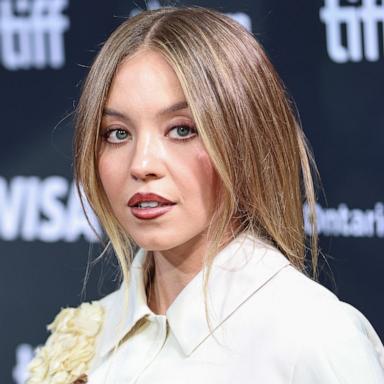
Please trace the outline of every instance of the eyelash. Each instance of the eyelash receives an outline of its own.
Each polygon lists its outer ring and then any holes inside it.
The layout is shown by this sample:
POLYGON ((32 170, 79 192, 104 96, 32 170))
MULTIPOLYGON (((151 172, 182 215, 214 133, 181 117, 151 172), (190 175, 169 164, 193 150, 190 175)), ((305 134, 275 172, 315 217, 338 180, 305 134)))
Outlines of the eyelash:
MULTIPOLYGON (((185 124, 179 124, 172 127, 167 131, 167 135, 173 130, 174 130, 181 127, 185 128, 189 128, 191 136, 184 138, 172 139, 170 140, 181 142, 185 142, 189 141, 193 139, 197 136, 197 131, 195 127, 191 125, 185 124)), ((110 145, 114 146, 118 146, 123 144, 126 140, 119 142, 115 143, 108 141, 109 136, 114 132, 119 131, 123 131, 129 134, 129 131, 125 129, 119 128, 111 128, 102 133, 102 137, 103 141, 104 141, 110 145)))
POLYGON ((190 131, 191 136, 184 138, 182 138, 174 139, 172 140, 185 142, 191 140, 197 136, 197 131, 195 127, 191 125, 185 124, 179 124, 172 127, 168 130, 167 135, 173 130, 174 130, 181 127, 186 128, 188 128, 190 131))
POLYGON ((117 142, 116 143, 108 141, 110 135, 114 132, 121 131, 125 132, 129 134, 130 133, 126 130, 121 128, 111 128, 101 133, 103 141, 107 143, 108 145, 117 146, 121 145, 126 142, 125 141, 117 142))

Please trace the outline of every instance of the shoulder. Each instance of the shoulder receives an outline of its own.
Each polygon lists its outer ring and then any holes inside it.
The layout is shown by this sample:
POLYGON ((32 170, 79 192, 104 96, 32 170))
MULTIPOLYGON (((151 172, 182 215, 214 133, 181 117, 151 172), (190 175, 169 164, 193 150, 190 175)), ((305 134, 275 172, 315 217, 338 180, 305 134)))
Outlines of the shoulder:
POLYGON ((273 281, 270 288, 271 292, 282 311, 287 312, 286 317, 293 322, 297 323, 300 328, 303 332, 311 332, 316 326, 316 335, 335 332, 339 334, 343 334, 342 330, 346 331, 362 331, 371 326, 368 321, 357 309, 350 305, 339 300, 337 296, 328 289, 297 270, 294 267, 290 266, 280 272, 273 281))
POLYGON ((99 301, 95 301, 88 303, 83 303, 76 308, 65 308, 60 311, 52 323, 46 327, 51 333, 44 345, 37 348, 34 358, 28 366, 29 376, 26 384, 36 384, 46 382, 46 380, 54 384, 63 382, 72 383, 78 380, 79 383, 86 379, 91 363, 94 357, 99 336, 103 327, 105 312, 112 295, 110 295, 99 301))
POLYGON ((330 291, 292 267, 282 270, 270 286, 270 295, 274 297, 277 306, 276 310, 281 317, 285 334, 290 334, 290 341, 294 340, 296 345, 294 350, 295 356, 293 360, 292 379, 291 383, 352 383, 384 383, 384 347, 369 321, 354 307, 341 301, 330 291))
POLYGON ((371 384, 384 383, 384 349, 380 340, 370 324, 360 312, 344 303, 340 302, 339 306, 331 306, 329 314, 319 314, 317 321, 312 323, 312 328, 307 327, 301 339, 292 373, 292 383, 343 383, 356 384, 360 383, 371 384))

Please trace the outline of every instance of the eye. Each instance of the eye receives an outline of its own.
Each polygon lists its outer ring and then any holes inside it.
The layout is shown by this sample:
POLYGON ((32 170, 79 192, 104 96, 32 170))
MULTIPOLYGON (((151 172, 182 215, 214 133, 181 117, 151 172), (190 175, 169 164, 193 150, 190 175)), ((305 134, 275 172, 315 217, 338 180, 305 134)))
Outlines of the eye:
POLYGON ((188 125, 179 125, 170 129, 168 134, 170 138, 178 140, 187 140, 192 138, 196 136, 197 132, 195 128, 188 125))
POLYGON ((129 137, 130 136, 129 132, 123 129, 115 128, 117 129, 111 129, 106 132, 103 136, 106 141, 113 144, 120 143, 126 141, 129 137))

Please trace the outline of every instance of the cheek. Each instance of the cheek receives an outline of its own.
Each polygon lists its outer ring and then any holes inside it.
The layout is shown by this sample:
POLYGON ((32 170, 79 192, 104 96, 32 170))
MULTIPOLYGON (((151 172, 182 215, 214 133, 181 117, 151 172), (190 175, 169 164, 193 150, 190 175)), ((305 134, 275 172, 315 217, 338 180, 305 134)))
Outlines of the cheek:
POLYGON ((195 188, 198 190, 196 196, 198 196, 202 205, 204 205, 206 209, 212 209, 213 204, 216 193, 218 176, 208 155, 204 148, 197 152, 192 166, 193 178, 196 182, 195 188))
POLYGON ((99 157, 98 168, 99 176, 105 192, 108 198, 112 202, 112 198, 121 190, 121 186, 123 182, 124 176, 124 171, 123 167, 116 166, 120 161, 110 154, 104 153, 99 157))
POLYGON ((209 203, 210 207, 213 207, 215 201, 217 197, 218 189, 218 175, 216 171, 213 166, 212 162, 207 153, 201 157, 202 170, 203 169, 205 179, 207 180, 206 185, 206 198, 209 203))
POLYGON ((198 166, 200 170, 201 178, 203 180, 205 180, 208 185, 211 185, 216 177, 216 171, 215 171, 211 160, 208 155, 206 151, 202 151, 197 155, 198 166))

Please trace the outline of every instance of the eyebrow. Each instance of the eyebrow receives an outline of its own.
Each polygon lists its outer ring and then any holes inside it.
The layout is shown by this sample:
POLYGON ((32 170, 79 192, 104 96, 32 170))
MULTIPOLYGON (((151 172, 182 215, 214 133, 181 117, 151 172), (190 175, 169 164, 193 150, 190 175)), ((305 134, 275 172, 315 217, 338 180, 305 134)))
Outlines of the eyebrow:
MULTIPOLYGON (((170 106, 163 109, 156 114, 159 116, 163 116, 167 114, 188 108, 188 103, 185 101, 180 101, 170 106)), ((112 108, 104 107, 102 115, 103 117, 106 116, 117 117, 125 120, 130 121, 129 117, 123 113, 113 109, 112 108)))

